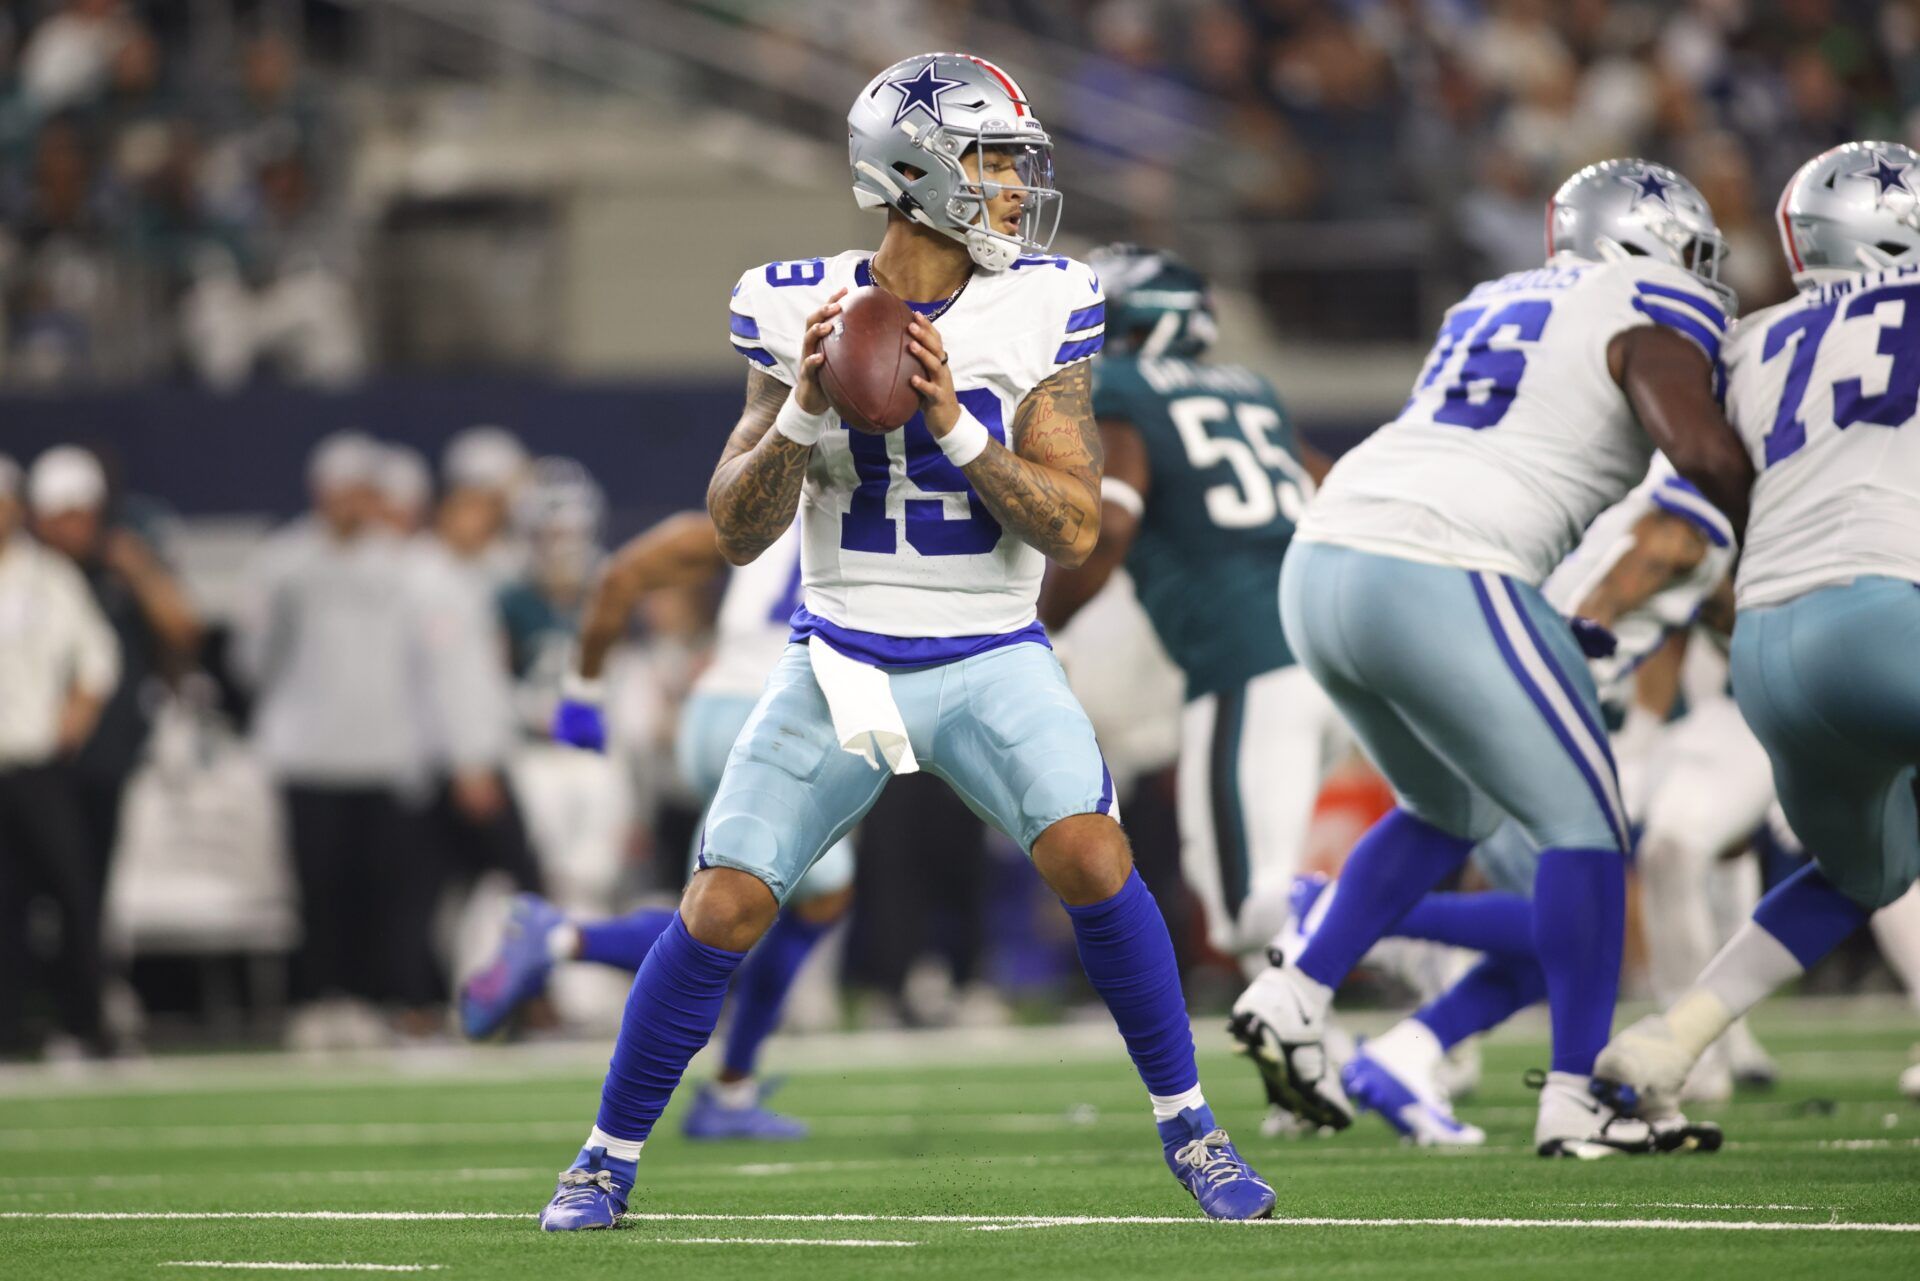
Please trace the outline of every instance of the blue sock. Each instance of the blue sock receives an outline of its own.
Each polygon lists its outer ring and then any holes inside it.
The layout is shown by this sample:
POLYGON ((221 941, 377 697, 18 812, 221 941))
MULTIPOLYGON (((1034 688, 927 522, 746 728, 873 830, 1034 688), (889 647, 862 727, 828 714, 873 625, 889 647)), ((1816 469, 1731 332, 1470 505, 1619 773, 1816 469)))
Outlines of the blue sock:
POLYGON ((693 1056, 708 1042, 718 1019, 730 979, 747 954, 708 946, 694 939, 676 912, 639 969, 625 1009, 622 1025, 605 1081, 596 1126, 603 1133, 636 1142, 646 1139, 693 1056))
POLYGON ((1519 894, 1498 891, 1481 893, 1429 893, 1413 906, 1393 929, 1394 936, 1437 942, 1499 956, 1533 959, 1534 953, 1532 902, 1519 894))
POLYGON ((579 959, 637 972, 657 940, 677 918, 677 912, 669 907, 638 910, 626 916, 576 927, 579 941, 579 959))
POLYGON ((778 1025, 784 1001, 796 974, 818 941, 828 932, 832 923, 812 923, 791 912, 783 912, 750 954, 741 970, 732 1020, 726 1041, 723 1065, 728 1071, 746 1076, 753 1075, 759 1049, 778 1025))
POLYGON ((1465 1038, 1493 1029, 1515 1013, 1542 1000, 1546 994, 1545 974, 1531 957, 1489 955, 1446 991, 1416 1012, 1413 1017, 1432 1031, 1444 1049, 1450 1049, 1465 1038))
POLYGON ((1332 905, 1296 962, 1303 973, 1330 988, 1337 988, 1372 946, 1388 934, 1409 909, 1468 858, 1475 842, 1448 833, 1398 807, 1375 824, 1359 841, 1345 864, 1332 905))
POLYGON ((1190 1025, 1171 937, 1157 904, 1137 871, 1132 871, 1120 891, 1105 901, 1083 906, 1064 905, 1072 920, 1079 955, 1089 980, 1107 1004, 1139 1074, 1151 1095, 1178 1096, 1199 1084, 1190 1025))
POLYGON ((1756 907, 1752 919, 1788 949, 1804 969, 1809 969, 1837 947, 1868 919, 1869 911, 1836 889, 1814 864, 1809 864, 1776 886, 1756 907))
POLYGON ((1553 1071, 1590 1075, 1594 1059, 1609 1037, 1617 996, 1624 937, 1625 901, 1625 862, 1619 850, 1550 848, 1542 851, 1535 882, 1535 940, 1539 963, 1544 972, 1550 1005, 1553 1071))

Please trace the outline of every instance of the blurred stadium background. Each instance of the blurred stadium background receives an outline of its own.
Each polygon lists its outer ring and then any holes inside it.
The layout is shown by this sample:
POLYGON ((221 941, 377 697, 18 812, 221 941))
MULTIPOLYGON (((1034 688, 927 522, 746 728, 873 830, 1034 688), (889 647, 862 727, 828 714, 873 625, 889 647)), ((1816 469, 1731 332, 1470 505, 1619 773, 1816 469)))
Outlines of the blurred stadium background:
MULTIPOLYGON (((740 371, 718 328, 726 288, 744 266, 875 242, 878 229, 848 198, 842 135, 846 103, 879 66, 929 47, 987 52, 1021 78, 1056 137, 1067 251, 1122 237, 1178 249, 1218 282, 1225 353, 1271 375, 1313 441, 1336 453, 1395 410, 1440 311, 1474 280, 1539 261, 1544 195, 1579 164, 1625 153, 1673 163, 1707 193, 1734 248, 1727 274, 1750 309, 1787 294, 1770 209, 1791 169, 1822 147, 1863 135, 1920 143, 1920 5, 1900 0, 1078 0, 704 0, 17 0, 0 7, 0 450, 22 467, 12 514, 83 568, 120 653, 97 729, 36 744, 6 740, 0 782, 75 820, 28 838, 17 816, 0 846, 7 970, 0 1052, 63 1057, 182 1043, 360 1045, 445 1037, 445 997, 517 886, 540 885, 571 910, 604 914, 676 891, 695 814, 671 762, 675 707, 701 662, 713 599, 677 592, 651 599, 616 667, 615 751, 603 761, 542 742, 575 610, 599 551, 700 497, 739 398, 740 371), (262 718, 262 539, 309 510, 316 485, 329 512, 398 529, 485 582, 500 608, 473 629, 456 609, 399 609, 432 598, 432 555, 362 553, 342 571, 349 629, 299 699, 372 708, 362 736, 329 737, 312 705, 262 718), (290 859, 288 825, 326 791, 350 791, 380 812, 320 870, 290 859), (399 670, 370 638, 403 614, 419 621, 432 672, 399 670), (289 958, 315 951, 355 958, 322 994, 289 958), (346 907, 303 913, 300 887, 321 884, 346 907)), ((1020 857, 917 779, 897 784, 861 841, 857 919, 811 974, 792 1016, 809 1027, 1032 1021, 1087 1003, 1068 934, 1020 857)), ((1143 691, 1128 665, 1153 646, 1122 598, 1066 638, 1070 665, 1130 786, 1131 833, 1181 942, 1196 1009, 1223 1007, 1236 975, 1205 943, 1178 879, 1169 777, 1178 681, 1143 691)), ((1359 765, 1329 785, 1313 859, 1331 868, 1382 801, 1359 765)), ((602 1032, 619 1015, 622 978, 567 973, 542 1026, 602 1032)), ((1816 990, 1880 991, 1891 981, 1865 946, 1812 977, 1816 990)), ((33 620, 0 620, 0 644, 23 644, 33 620)))

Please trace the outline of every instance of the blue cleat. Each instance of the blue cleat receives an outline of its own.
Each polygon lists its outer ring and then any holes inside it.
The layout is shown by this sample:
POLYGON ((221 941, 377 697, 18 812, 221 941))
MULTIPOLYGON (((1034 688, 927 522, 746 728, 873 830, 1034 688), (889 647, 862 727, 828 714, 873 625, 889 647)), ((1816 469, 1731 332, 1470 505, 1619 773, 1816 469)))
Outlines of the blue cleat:
POLYGON ((535 894, 522 894, 514 900, 503 935, 493 960, 462 985, 459 996, 459 1012, 463 1031, 470 1039, 483 1039, 499 1029, 519 1005, 542 992, 553 963, 549 948, 549 935, 567 920, 561 911, 535 894))
POLYGON ((1341 1080, 1347 1094, 1358 1110, 1374 1110, 1396 1131, 1419 1146, 1477 1146, 1486 1143, 1485 1133, 1477 1127, 1459 1122, 1438 1092, 1420 1088, 1416 1078, 1395 1071, 1390 1059, 1374 1056, 1365 1045, 1342 1067, 1341 1080))
POLYGON ((1157 1123, 1168 1166, 1209 1217, 1228 1220, 1244 1220, 1269 1217, 1276 1205, 1276 1193, 1235 1150, 1224 1130, 1217 1127, 1209 1107, 1184 1109, 1177 1118, 1157 1123))
POLYGON ((739 1108, 724 1106, 712 1085, 702 1085, 682 1122, 683 1133, 688 1139, 698 1141, 732 1140, 789 1141, 806 1138, 809 1132, 807 1124, 766 1109, 762 1104, 776 1087, 777 1082, 760 1086, 754 1105, 739 1108))
POLYGON ((610 1158, 603 1147, 581 1150, 574 1166, 560 1175, 554 1196, 538 1217, 541 1230, 550 1232, 607 1229, 613 1228, 625 1212, 636 1174, 637 1162, 610 1158))

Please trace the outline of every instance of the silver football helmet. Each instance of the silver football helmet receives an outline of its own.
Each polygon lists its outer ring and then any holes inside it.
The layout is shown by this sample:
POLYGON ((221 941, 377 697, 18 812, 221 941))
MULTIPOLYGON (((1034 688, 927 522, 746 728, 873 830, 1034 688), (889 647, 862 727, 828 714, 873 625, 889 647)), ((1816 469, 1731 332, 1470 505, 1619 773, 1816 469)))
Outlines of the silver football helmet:
POLYGON ((1670 168, 1640 159, 1614 159, 1587 166, 1565 181, 1549 201, 1547 216, 1547 249, 1549 257, 1564 252, 1595 261, 1612 261, 1631 256, 1644 256, 1674 264, 1699 277, 1732 310, 1734 294, 1718 277, 1728 246, 1704 197, 1688 180, 1670 168))
POLYGON ((1920 261, 1920 154, 1899 143, 1853 142, 1826 151, 1803 165, 1784 188, 1778 208, 1782 245, 1798 286, 1818 285, 1846 275, 1920 261))
POLYGON ((1020 254, 1044 252, 1052 242, 1061 215, 1060 193, 1053 187, 1052 144, 1014 80, 993 64, 963 53, 921 53, 903 60, 876 76, 857 98, 848 116, 849 152, 856 199, 863 208, 890 207, 965 244, 974 262, 988 271, 1005 270, 1020 254), (970 151, 982 165, 988 148, 1011 153, 1018 183, 992 182, 968 173, 961 162, 970 151), (1022 193, 1017 235, 988 225, 988 200, 1004 193, 1022 193))

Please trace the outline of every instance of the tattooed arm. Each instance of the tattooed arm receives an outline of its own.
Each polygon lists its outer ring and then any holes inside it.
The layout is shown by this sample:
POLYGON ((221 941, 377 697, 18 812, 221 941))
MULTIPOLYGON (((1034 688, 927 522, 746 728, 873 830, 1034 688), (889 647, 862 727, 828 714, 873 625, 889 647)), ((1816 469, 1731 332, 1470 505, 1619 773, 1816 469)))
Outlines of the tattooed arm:
MULTIPOLYGON (((962 469, 972 487, 999 523, 1064 567, 1084 564, 1099 540, 1103 448, 1091 401, 1091 365, 1083 360, 1056 373, 1030 391, 1015 413, 1011 450, 994 442, 962 469)), ((925 402, 924 413, 932 434, 943 437, 958 417, 959 408, 937 332, 927 321, 914 321, 910 349, 920 360, 927 375, 913 379, 925 402)))
POLYGON ((752 562, 785 531, 794 519, 812 448, 773 430, 775 420, 791 393, 800 409, 809 414, 823 413, 829 405, 818 383, 818 369, 824 358, 817 349, 840 309, 844 288, 808 318, 797 382, 792 389, 758 368, 749 369, 744 409, 729 438, 708 488, 707 504, 722 555, 734 566, 752 562))

